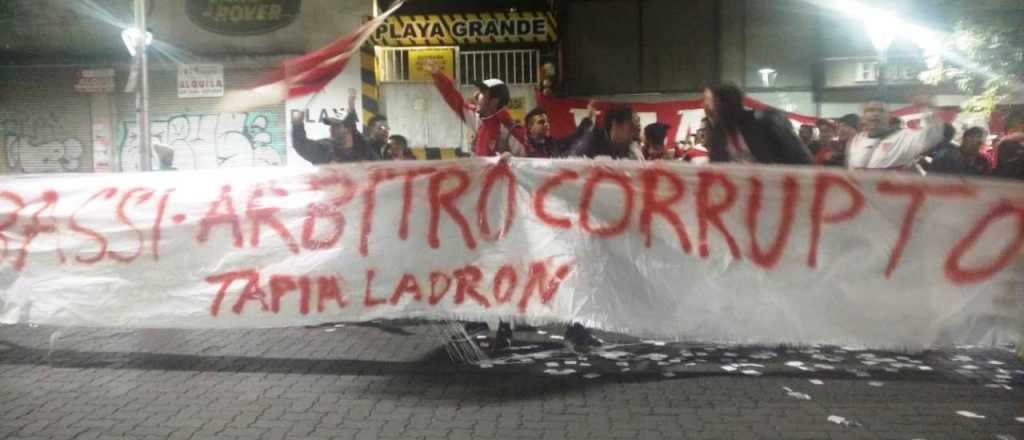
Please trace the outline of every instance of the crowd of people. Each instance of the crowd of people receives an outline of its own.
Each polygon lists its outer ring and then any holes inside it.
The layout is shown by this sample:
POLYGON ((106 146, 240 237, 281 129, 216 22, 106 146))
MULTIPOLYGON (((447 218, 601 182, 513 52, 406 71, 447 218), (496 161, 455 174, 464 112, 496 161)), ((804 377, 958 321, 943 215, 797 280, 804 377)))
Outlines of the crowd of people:
MULTIPOLYGON (((956 145, 957 128, 942 121, 934 111, 926 110, 918 128, 903 127, 902 121, 888 113, 883 99, 869 99, 864 105, 862 114, 850 114, 834 119, 818 119, 815 124, 803 124, 795 132, 785 113, 772 109, 744 109, 742 89, 730 84, 706 88, 704 92, 705 117, 697 132, 677 143, 666 139, 671 127, 660 122, 641 127, 639 115, 626 105, 609 109, 598 125, 593 103, 589 104, 587 114, 571 135, 560 139, 552 137, 548 116, 543 108, 532 109, 522 122, 514 120, 506 108, 511 98, 508 86, 497 78, 475 83, 479 90, 473 101, 465 100, 451 78, 431 67, 436 87, 449 105, 474 134, 472 152, 475 156, 509 155, 534 158, 595 157, 641 160, 675 160, 697 165, 724 162, 833 166, 854 169, 879 169, 1024 179, 1024 112, 1011 113, 1006 119, 1007 132, 986 146, 989 135, 984 127, 963 127, 956 145)), ((350 90, 349 113, 344 119, 326 118, 323 122, 331 127, 328 139, 312 140, 307 138, 301 112, 293 115, 292 143, 298 153, 313 164, 381 160, 416 160, 405 136, 390 134, 386 118, 374 116, 360 133, 354 108, 355 92, 350 90)), ((931 110, 927 97, 915 98, 913 103, 931 110)))
MULTIPOLYGON (((474 83, 479 90, 472 101, 465 99, 451 79, 433 65, 427 65, 439 93, 474 135, 472 154, 476 156, 513 156, 535 158, 563 158, 567 157, 681 161, 696 165, 724 162, 831 166, 852 169, 875 169, 1024 179, 1024 114, 1011 115, 1007 119, 1008 133, 985 149, 986 129, 972 126, 962 132, 960 145, 953 143, 957 129, 939 118, 927 97, 914 98, 914 103, 927 109, 919 127, 907 128, 888 112, 883 99, 871 99, 864 104, 862 115, 848 114, 836 119, 820 119, 795 131, 786 114, 770 108, 754 110, 743 107, 744 95, 739 87, 730 84, 705 88, 702 99, 706 116, 693 136, 678 143, 666 141, 670 126, 657 122, 641 128, 639 115, 627 106, 610 108, 599 125, 593 101, 588 106, 586 115, 571 136, 560 139, 551 136, 548 116, 542 107, 530 110, 522 124, 514 120, 506 108, 511 99, 508 85, 496 78, 474 83)), ((350 90, 347 117, 321 121, 331 126, 329 139, 308 140, 301 111, 293 114, 292 145, 302 157, 314 164, 383 160, 415 160, 405 137, 390 134, 386 119, 377 116, 369 121, 361 134, 357 127, 354 90, 350 90)), ((586 327, 576 323, 569 325, 564 339, 575 349, 585 349, 602 344, 586 327)), ((504 321, 498 327, 494 349, 501 350, 512 345, 513 328, 504 321)), ((489 329, 482 323, 470 323, 465 328, 471 334, 489 329)))

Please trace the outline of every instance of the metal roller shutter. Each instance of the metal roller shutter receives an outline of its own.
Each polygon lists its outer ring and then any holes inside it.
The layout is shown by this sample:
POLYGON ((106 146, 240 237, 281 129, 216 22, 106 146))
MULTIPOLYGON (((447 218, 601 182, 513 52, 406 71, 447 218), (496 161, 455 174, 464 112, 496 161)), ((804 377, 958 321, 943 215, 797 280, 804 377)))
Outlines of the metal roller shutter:
POLYGON ((3 171, 18 173, 87 172, 93 171, 91 118, 89 97, 74 91, 76 68, 1 67, 0 72, 0 148, 3 152, 3 171))
MULTIPOLYGON (((177 68, 153 68, 150 73, 150 117, 153 137, 172 147, 175 152, 174 166, 178 169, 205 169, 226 167, 272 166, 285 164, 286 154, 286 124, 284 103, 237 113, 222 113, 217 110, 218 98, 177 98, 177 68)), ((115 147, 121 171, 139 170, 138 134, 135 111, 135 94, 123 92, 117 102, 119 122, 115 132, 115 147)), ((225 90, 249 88, 256 84, 269 69, 234 69, 224 66, 225 90)), ((158 158, 153 154, 153 169, 158 169, 158 158)))

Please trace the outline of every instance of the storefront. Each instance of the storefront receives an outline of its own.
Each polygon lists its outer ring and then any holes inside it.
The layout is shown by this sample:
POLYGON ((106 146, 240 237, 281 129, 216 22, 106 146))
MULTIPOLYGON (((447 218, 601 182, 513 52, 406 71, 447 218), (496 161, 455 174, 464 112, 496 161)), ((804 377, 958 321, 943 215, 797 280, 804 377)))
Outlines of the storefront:
POLYGON ((363 96, 364 109, 375 108, 379 113, 387 115, 392 133, 406 136, 417 154, 426 157, 454 157, 457 150, 468 151, 472 134, 450 110, 434 86, 430 75, 424 68, 426 61, 431 60, 441 65, 444 72, 458 84, 467 98, 471 98, 476 90, 472 81, 498 77, 508 84, 512 97, 509 108, 514 118, 521 121, 535 102, 534 91, 540 82, 541 66, 548 62, 554 65, 557 28, 553 13, 538 11, 392 16, 377 31, 372 39, 374 47, 372 62, 364 59, 364 66, 372 66, 372 70, 364 71, 363 96))

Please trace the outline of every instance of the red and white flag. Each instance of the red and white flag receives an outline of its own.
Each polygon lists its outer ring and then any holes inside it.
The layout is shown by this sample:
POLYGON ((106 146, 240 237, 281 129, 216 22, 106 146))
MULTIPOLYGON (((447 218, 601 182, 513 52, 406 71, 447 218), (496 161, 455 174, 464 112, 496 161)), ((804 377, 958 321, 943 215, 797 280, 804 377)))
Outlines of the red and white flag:
POLYGON ((308 95, 319 91, 326 87, 336 76, 342 72, 351 58, 385 20, 403 4, 405 0, 399 0, 394 3, 390 9, 362 25, 353 32, 344 36, 322 48, 293 59, 284 62, 282 66, 267 76, 262 85, 246 90, 228 91, 219 105, 221 112, 232 112, 243 111, 258 107, 278 104, 288 99, 308 95))

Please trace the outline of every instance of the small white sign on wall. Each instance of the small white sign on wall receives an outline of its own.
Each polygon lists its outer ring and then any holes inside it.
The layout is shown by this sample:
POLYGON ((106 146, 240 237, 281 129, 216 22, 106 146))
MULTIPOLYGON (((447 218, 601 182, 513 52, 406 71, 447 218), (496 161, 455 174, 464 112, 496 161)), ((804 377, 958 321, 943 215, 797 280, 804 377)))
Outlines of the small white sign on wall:
POLYGON ((223 65, 219 64, 178 64, 178 98, 191 98, 222 97, 224 94, 224 84, 223 65))

